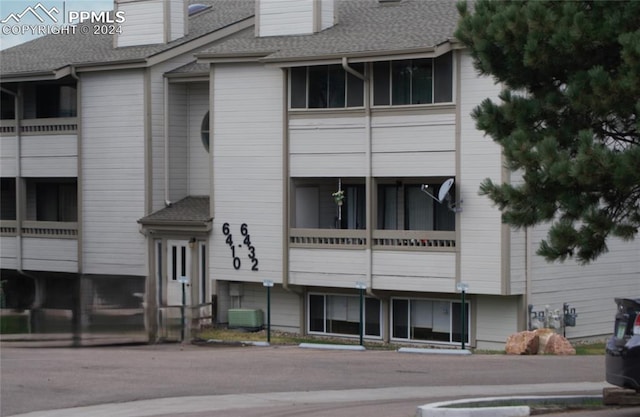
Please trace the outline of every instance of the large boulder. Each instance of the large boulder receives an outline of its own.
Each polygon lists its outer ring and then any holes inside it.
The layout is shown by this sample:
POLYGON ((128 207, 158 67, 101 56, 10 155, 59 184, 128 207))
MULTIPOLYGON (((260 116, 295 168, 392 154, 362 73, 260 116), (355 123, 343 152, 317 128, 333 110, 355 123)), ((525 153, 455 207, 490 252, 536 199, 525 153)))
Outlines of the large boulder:
POLYGON ((535 331, 523 331, 509 336, 506 343, 505 350, 507 354, 522 355, 528 355, 537 354, 539 346, 539 337, 535 331))
POLYGON ((505 348, 506 354, 523 355, 547 354, 560 355, 575 355, 575 350, 566 338, 554 332, 554 330, 545 328, 532 331, 525 331, 513 334, 508 337, 505 348))
POLYGON ((576 351, 570 343, 566 338, 558 334, 552 334, 545 345, 544 349, 540 349, 540 353, 558 355, 575 355, 576 351))

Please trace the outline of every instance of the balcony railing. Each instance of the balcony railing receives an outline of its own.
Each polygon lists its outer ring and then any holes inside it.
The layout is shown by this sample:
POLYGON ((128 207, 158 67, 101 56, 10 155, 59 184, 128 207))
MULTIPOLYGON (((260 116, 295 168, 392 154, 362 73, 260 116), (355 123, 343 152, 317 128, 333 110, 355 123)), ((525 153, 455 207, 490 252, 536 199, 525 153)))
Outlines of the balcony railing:
MULTIPOLYGON (((23 221, 21 227, 22 236, 28 237, 73 239, 77 238, 78 232, 78 226, 77 222, 55 222, 33 221, 23 221)), ((5 236, 16 236, 18 229, 17 221, 11 220, 2 220, 0 223, 0 235, 5 236)))
POLYGON ((374 230, 373 235, 373 249, 411 250, 426 251, 455 251, 456 245, 456 235, 455 231, 421 231, 399 230, 374 230))
MULTIPOLYGON (((437 251, 454 252, 456 248, 456 231, 417 231, 395 230, 374 230, 372 238, 372 248, 379 250, 428 251, 437 251)), ((365 230, 345 229, 305 229, 295 228, 290 230, 290 247, 322 248, 362 249, 367 246, 367 234, 365 230)))
MULTIPOLYGON (((77 133, 77 118, 73 117, 67 118, 54 118, 32 119, 24 119, 20 121, 20 131, 21 135, 62 134, 73 134, 77 133)), ((16 135, 16 124, 15 120, 2 120, 0 123, 0 134, 5 135, 16 135)))
POLYGON ((342 248, 349 248, 360 249, 366 247, 366 231, 354 229, 305 229, 298 228, 290 230, 290 246, 295 247, 308 247, 325 248, 331 246, 338 246, 342 248))
POLYGON ((15 236, 17 233, 17 221, 13 220, 0 220, 0 236, 15 236))

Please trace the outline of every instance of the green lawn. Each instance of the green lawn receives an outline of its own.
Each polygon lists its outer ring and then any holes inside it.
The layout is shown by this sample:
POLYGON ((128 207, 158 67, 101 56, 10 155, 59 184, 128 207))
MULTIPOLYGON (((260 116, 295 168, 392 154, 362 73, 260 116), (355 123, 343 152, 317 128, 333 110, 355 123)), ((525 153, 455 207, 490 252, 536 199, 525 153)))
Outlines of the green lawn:
MULTIPOLYGON (((210 328, 199 332, 196 336, 196 340, 202 341, 213 340, 233 343, 249 341, 250 342, 266 342, 267 335, 265 330, 254 332, 223 328, 210 328)), ((297 345, 301 343, 325 343, 347 345, 359 345, 359 338, 342 338, 318 336, 303 336, 296 334, 271 330, 271 345, 297 345)), ((604 355, 605 342, 599 342, 597 343, 584 343, 574 344, 577 355, 604 355)), ((363 343, 367 349, 388 350, 396 350, 406 344, 376 342, 367 340, 363 343)), ((475 353, 482 354, 504 354, 504 351, 475 351, 475 353)))

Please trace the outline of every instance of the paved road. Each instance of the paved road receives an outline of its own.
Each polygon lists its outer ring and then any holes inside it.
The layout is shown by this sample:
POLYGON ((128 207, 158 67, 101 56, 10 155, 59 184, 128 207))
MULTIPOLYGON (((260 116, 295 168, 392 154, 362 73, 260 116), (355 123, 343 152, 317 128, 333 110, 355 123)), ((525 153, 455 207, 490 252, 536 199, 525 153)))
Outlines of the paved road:
POLYGON ((361 352, 300 349, 295 347, 204 347, 177 344, 80 348, 31 348, 3 342, 0 351, 1 358, 0 415, 5 416, 29 413, 31 417, 58 416, 108 416, 133 417, 165 415, 191 417, 267 417, 271 416, 342 417, 407 417, 415 415, 417 405, 440 400, 482 396, 588 393, 599 394, 604 386, 604 359, 598 356, 576 356, 572 357, 481 355, 462 356, 403 354, 391 351, 369 351, 361 352))

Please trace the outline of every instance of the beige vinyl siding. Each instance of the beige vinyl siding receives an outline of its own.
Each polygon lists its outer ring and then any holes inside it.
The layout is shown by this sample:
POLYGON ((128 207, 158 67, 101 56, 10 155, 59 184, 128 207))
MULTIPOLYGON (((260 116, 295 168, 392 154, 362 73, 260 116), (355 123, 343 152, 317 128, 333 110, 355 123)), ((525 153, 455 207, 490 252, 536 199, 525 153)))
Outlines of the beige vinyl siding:
POLYGON ((240 65, 214 65, 212 73, 215 94, 212 106, 214 110, 211 150, 213 154, 214 206, 215 215, 210 244, 211 261, 210 277, 217 280, 248 281, 261 282, 265 279, 271 279, 277 283, 282 281, 283 206, 282 173, 283 115, 283 75, 280 69, 268 68, 255 64, 240 65), (229 223, 236 254, 242 261, 240 270, 234 269, 231 251, 222 232, 223 223, 229 223), (258 260, 258 271, 252 271, 252 262, 248 257, 249 251, 240 230, 242 223, 247 224, 251 242, 258 260))
MULTIPOLYGON (((188 104, 189 99, 187 89, 184 84, 169 84, 169 94, 170 98, 169 115, 169 136, 168 141, 169 145, 168 149, 169 167, 169 200, 173 202, 180 200, 188 195, 189 171, 189 159, 188 155, 189 149, 188 104)), ((164 196, 164 178, 154 175, 162 189, 159 194, 164 196)), ((158 141, 163 142, 162 137, 156 133, 154 136, 154 142, 158 141)), ((155 128, 160 123, 154 123, 154 132, 158 132, 155 128)), ((159 115, 153 121, 160 121, 159 115)), ((159 104, 154 101, 154 109, 159 104)), ((164 159, 163 162, 162 170, 164 173, 164 159)), ((164 155, 164 147, 162 147, 162 152, 164 155)))
MULTIPOLYGON (((164 102, 165 98, 164 73, 173 70, 193 61, 193 55, 189 53, 155 66, 151 70, 150 86, 151 100, 152 170, 152 177, 151 186, 153 191, 152 210, 156 211, 164 207, 165 193, 165 107, 164 102)), ((188 84, 182 83, 169 83, 168 87, 169 113, 169 161, 171 168, 169 174, 170 187, 169 200, 176 201, 188 195, 188 120, 188 98, 187 94, 188 84)))
POLYGON ((17 175, 16 158, 17 153, 16 144, 16 136, 14 135, 8 136, 0 135, 0 175, 3 177, 14 177, 17 175))
POLYGON ((425 109, 425 115, 399 115, 393 116, 379 115, 372 118, 372 152, 376 153, 383 152, 432 152, 455 151, 455 116, 452 111, 444 114, 430 114, 425 109))
POLYGON ((518 305, 518 297, 482 296, 476 296, 472 302, 474 305, 472 311, 475 311, 475 331, 473 335, 476 339, 476 349, 504 350, 506 341, 508 336, 518 331, 518 318, 519 314, 518 305))
POLYGON ((263 37, 268 36, 275 36, 301 34, 309 34, 313 32, 313 16, 314 0, 259 0, 257 4, 258 6, 259 23, 257 36, 263 37))
POLYGON ((320 20, 321 18, 320 26, 320 30, 326 29, 332 26, 335 22, 335 16, 334 18, 335 10, 335 0, 321 0, 319 4, 320 4, 320 20))
POLYGON ((366 274, 368 258, 364 250, 315 249, 291 248, 289 252, 290 284, 297 285, 349 288, 355 288, 356 282, 367 282, 366 274))
POLYGON ((423 177, 436 176, 455 176, 455 152, 431 152, 377 153, 372 156, 372 160, 374 175, 378 177, 393 176, 419 176, 423 177))
POLYGON ((460 239, 458 243, 461 261, 460 270, 461 280, 469 284, 469 292, 479 294, 502 294, 502 229, 500 211, 492 205, 487 197, 478 195, 479 184, 488 177, 500 183, 502 171, 501 148, 475 128, 475 121, 469 116, 477 104, 489 97, 495 98, 499 90, 491 78, 478 76, 467 53, 462 53, 461 75, 460 130, 461 139, 459 176, 456 180, 456 187, 459 187, 463 211, 460 216, 460 239))
POLYGON ((146 255, 145 239, 138 229, 136 221, 145 215, 145 184, 144 73, 138 70, 83 74, 82 79, 83 84, 81 101, 83 105, 82 118, 83 137, 82 155, 83 161, 82 168, 83 272, 93 274, 145 275, 146 255))
POLYGON ((22 268, 26 270, 60 272, 68 272, 73 273, 78 272, 77 243, 76 239, 23 238, 23 243, 22 268))
POLYGON ((147 1, 131 2, 117 4, 117 9, 124 12, 126 20, 121 23, 122 33, 115 36, 116 47, 120 47, 163 43, 165 30, 164 23, 164 15, 165 13, 163 0, 145 0, 147 1))
MULTIPOLYGON (((606 335, 612 332, 612 320, 616 312, 615 297, 638 297, 640 293, 640 240, 625 242, 615 239, 608 240, 609 252, 603 255, 594 262, 587 265, 579 265, 573 259, 562 262, 549 263, 539 256, 535 255, 532 260, 531 298, 529 303, 534 305, 534 310, 543 310, 547 304, 552 310, 561 309, 564 302, 568 303, 578 312, 577 326, 568 328, 567 337, 580 337, 592 335, 606 335)), ((532 231, 533 253, 538 249, 540 240, 546 237, 547 227, 537 227, 532 231)))
POLYGON ((168 42, 182 37, 187 33, 187 29, 186 25, 187 21, 185 0, 169 0, 169 26, 170 32, 168 42))
MULTIPOLYGON (((282 287, 275 286, 271 288, 271 316, 272 330, 277 330, 295 332, 300 332, 300 321, 299 317, 300 309, 300 296, 292 292, 283 290, 282 287)), ((267 322, 267 293, 265 287, 261 284, 253 284, 245 283, 242 287, 242 295, 240 299, 240 307, 243 308, 262 310, 265 326, 267 322)))
POLYGON ((373 289, 425 292, 455 292, 455 253, 436 253, 389 251, 373 251, 372 267, 373 281, 373 289))
POLYGON ((201 139, 201 127, 204 116, 209 110, 208 83, 190 83, 188 86, 188 97, 189 101, 188 108, 189 155, 188 164, 189 174, 188 189, 190 195, 210 195, 210 186, 209 155, 204 146, 201 139))
POLYGON ((22 176, 27 177, 77 177, 77 135, 50 135, 48 136, 21 136, 21 162, 22 176))
POLYGON ((18 269, 17 258, 17 252, 18 238, 11 236, 2 236, 0 239, 0 263, 3 269, 18 269))
POLYGON ((337 116, 333 113, 333 116, 319 117, 310 116, 306 118, 298 115, 289 122, 289 129, 290 177, 325 176, 366 176, 366 165, 365 154, 366 150, 365 123, 364 117, 337 116))
POLYGON ((513 295, 526 293, 526 268, 527 264, 526 253, 526 232, 524 228, 522 229, 511 229, 510 232, 511 235, 510 240, 511 243, 510 248, 511 259, 510 257, 510 289, 509 294, 513 295))
MULTIPOLYGON (((22 177, 77 177, 77 135, 56 134, 46 135, 33 135, 29 134, 20 136, 21 168, 22 177)), ((16 168, 16 136, 0 136, 0 172, 3 177, 13 177, 17 175, 16 168)))

